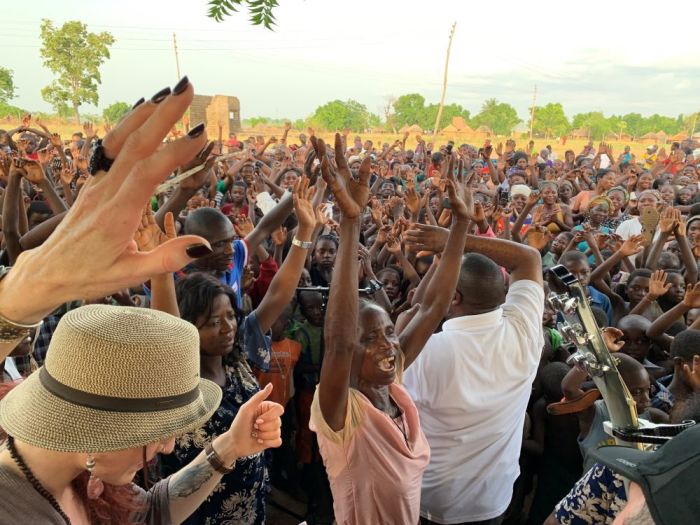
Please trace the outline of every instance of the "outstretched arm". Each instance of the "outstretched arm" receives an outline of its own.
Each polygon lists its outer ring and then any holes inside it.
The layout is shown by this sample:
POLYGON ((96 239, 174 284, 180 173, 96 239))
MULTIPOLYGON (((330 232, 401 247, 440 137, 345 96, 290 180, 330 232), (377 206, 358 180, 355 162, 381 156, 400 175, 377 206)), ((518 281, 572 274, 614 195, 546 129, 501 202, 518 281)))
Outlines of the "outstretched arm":
POLYGON ((408 367, 416 358, 447 312, 453 297, 455 288, 459 277, 460 267, 464 246, 464 241, 470 219, 474 212, 471 190, 463 191, 455 179, 453 169, 454 157, 451 155, 447 178, 447 187, 452 213, 452 226, 438 266, 433 277, 432 284, 427 290, 417 313, 399 336, 401 348, 404 354, 404 368, 408 367))
POLYGON ((319 404, 324 419, 335 432, 341 430, 344 426, 353 357, 358 344, 359 319, 359 296, 357 288, 359 234, 361 210, 365 207, 369 196, 368 185, 370 166, 370 156, 365 157, 360 168, 359 182, 353 181, 347 162, 342 154, 342 143, 339 134, 336 134, 335 148, 339 174, 332 174, 325 152, 325 146, 321 140, 315 141, 318 147, 317 156, 322 159, 322 174, 335 196, 342 213, 340 225, 340 242, 331 284, 326 316, 324 339, 325 351, 319 386, 319 404))
MULTIPOLYGON (((281 267, 274 277, 260 304, 255 311, 261 330, 265 333, 270 329, 277 318, 293 298, 306 258, 308 249, 292 244, 291 248, 281 267)), ((311 242, 316 220, 314 210, 311 203, 315 188, 308 189, 309 182, 305 175, 296 182, 293 199, 299 223, 295 238, 302 243, 311 242)))

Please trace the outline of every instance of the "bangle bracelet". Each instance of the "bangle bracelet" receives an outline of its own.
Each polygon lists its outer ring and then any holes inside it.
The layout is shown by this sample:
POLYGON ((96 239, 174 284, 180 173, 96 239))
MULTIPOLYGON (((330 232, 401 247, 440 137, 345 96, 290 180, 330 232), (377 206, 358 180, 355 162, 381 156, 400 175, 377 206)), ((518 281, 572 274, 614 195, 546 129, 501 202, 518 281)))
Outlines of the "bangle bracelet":
MULTIPOLYGON (((43 321, 32 324, 23 324, 9 320, 0 313, 0 343, 10 343, 30 335, 31 331, 41 325, 43 321)), ((6 267, 0 266, 0 281, 10 272, 10 267, 6 267)))
POLYGON ((205 446, 204 450, 206 459, 211 466, 214 470, 223 475, 231 473, 234 469, 235 465, 235 460, 231 467, 226 467, 219 456, 213 448, 212 443, 208 442, 205 446))
POLYGON ((313 246, 313 242, 307 241, 301 241, 295 237, 292 242, 292 246, 293 245, 303 249, 309 249, 313 246))

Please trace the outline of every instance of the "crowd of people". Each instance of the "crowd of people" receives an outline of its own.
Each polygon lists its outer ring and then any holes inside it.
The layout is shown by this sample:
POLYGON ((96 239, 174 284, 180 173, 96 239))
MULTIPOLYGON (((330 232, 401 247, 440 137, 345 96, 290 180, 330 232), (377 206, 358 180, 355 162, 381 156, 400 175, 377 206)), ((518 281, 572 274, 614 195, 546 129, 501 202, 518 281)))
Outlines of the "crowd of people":
MULTIPOLYGON (((478 144, 431 143, 419 135, 376 145, 344 129, 327 143, 313 129, 294 137, 288 124, 280 137, 207 138, 204 123, 177 132, 195 91, 187 77, 141 101, 111 130, 87 124, 68 139, 27 115, 15 129, 0 130, 0 358, 4 358, 1 390, 0 523, 264 524, 272 487, 305 504, 307 524, 466 524, 559 525, 671 522, 698 510, 688 476, 673 484, 675 505, 598 450, 616 441, 603 428, 610 414, 586 370, 569 359, 576 350, 557 329, 558 316, 549 303, 548 268, 561 264, 587 288, 595 316, 641 419, 658 424, 700 419, 700 185, 700 143, 692 140, 647 149, 641 158, 604 143, 562 153, 509 139, 478 144)), ((691 428, 647 456, 677 461, 680 454, 698 455, 697 431, 691 428)))

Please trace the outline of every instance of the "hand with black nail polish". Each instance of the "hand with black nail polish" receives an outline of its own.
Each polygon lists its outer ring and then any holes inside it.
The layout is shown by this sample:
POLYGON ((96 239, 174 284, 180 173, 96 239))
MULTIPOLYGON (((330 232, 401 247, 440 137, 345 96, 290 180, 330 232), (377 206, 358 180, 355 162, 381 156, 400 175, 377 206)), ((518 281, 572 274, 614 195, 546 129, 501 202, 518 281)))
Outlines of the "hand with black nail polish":
POLYGON ((8 274, 0 281, 0 314, 16 323, 33 325, 61 305, 72 300, 104 297, 120 290, 141 284, 154 276, 173 272, 211 251, 207 240, 199 236, 188 235, 177 237, 165 234, 155 235, 152 230, 152 213, 143 212, 156 188, 172 173, 195 157, 207 144, 205 125, 195 126, 188 135, 164 143, 167 134, 182 118, 192 101, 194 91, 186 77, 175 85, 175 91, 165 88, 153 96, 150 104, 138 101, 130 112, 105 135, 103 145, 112 162, 109 171, 97 170, 95 176, 86 180, 80 195, 51 236, 37 248, 25 251, 8 274), (157 244, 140 243, 148 251, 140 251, 136 248, 139 241, 159 240, 157 244), (51 272, 46 272, 46 263, 51 260, 51 272), (128 140, 136 135, 139 141, 128 140))

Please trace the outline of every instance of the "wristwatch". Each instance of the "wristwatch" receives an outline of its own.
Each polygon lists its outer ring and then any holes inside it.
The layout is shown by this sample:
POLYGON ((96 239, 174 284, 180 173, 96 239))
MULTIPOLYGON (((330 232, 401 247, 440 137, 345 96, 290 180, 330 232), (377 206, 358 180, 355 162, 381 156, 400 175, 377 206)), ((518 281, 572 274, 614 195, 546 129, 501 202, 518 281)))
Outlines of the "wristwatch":
POLYGON ((292 241, 292 245, 296 246, 303 249, 308 249, 312 248, 313 244, 313 242, 307 241, 301 241, 295 237, 292 241))
MULTIPOLYGON (((0 343, 12 343, 30 335, 32 329, 39 327, 43 321, 29 325, 22 324, 11 321, 0 314, 0 343)), ((0 281, 10 272, 11 267, 0 266, 0 281)))
POLYGON ((371 291, 371 293, 375 293, 382 289, 384 285, 383 284, 383 283, 375 279, 373 279, 369 281, 369 287, 371 291))

